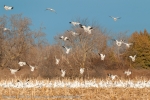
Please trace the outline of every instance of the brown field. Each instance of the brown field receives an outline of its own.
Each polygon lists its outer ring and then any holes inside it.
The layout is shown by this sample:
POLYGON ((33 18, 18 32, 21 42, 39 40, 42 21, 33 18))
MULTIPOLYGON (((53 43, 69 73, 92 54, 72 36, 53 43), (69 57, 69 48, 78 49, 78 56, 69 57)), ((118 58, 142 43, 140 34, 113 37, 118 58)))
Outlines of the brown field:
MULTIPOLYGON (((0 87, 0 100, 71 100, 69 99, 76 100, 150 100, 150 88, 20 88, 22 89, 14 88, 4 88, 0 87)), ((132 70, 133 74, 129 77, 131 78, 140 77, 144 77, 149 80, 150 74, 149 70, 132 70)), ((105 70, 104 73, 104 77, 105 79, 107 75, 105 74, 110 73, 115 74, 119 76, 121 78, 125 78, 124 73, 123 75, 123 70, 105 70)), ((5 78, 7 79, 12 78, 13 80, 14 76, 10 74, 9 70, 6 71, 9 71, 5 73, 9 76, 7 78, 2 75, 6 75, 1 73, 1 80, 3 80, 5 78)), ((20 74, 19 71, 17 74, 20 74)), ((19 76, 21 75, 17 75, 19 76)))
POLYGON ((150 89, 148 88, 141 88, 143 89, 135 88, 37 88, 26 88, 19 89, 13 88, 9 88, 3 89, 5 88, 0 88, 0 100, 36 100, 70 100, 68 99, 77 100, 150 100, 150 89))

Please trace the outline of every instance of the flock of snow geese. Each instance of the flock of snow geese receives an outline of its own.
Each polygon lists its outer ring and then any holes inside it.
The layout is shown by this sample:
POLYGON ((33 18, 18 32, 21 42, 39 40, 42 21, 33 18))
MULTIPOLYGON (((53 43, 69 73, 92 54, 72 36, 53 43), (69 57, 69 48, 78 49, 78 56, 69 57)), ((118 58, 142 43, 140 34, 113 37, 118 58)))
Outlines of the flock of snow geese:
MULTIPOLYGON (((91 32, 93 29, 93 27, 89 26, 84 26, 78 22, 68 22, 74 26, 78 26, 77 25, 84 29, 85 32, 89 34, 91 34, 91 32)), ((120 40, 113 39, 111 40, 115 41, 117 46, 120 47, 122 46, 123 43, 128 49, 132 44, 133 46, 133 43, 126 43, 122 40, 118 41, 120 40)), ((119 76, 116 75, 108 74, 108 78, 109 77, 113 80, 117 77, 119 76)), ((101 58, 102 61, 104 61, 106 55, 101 53, 98 53, 101 58)), ((61 40, 65 41, 69 40, 69 38, 64 36, 60 36, 59 39, 63 39, 61 40)), ((72 48, 68 48, 65 46, 61 46, 66 49, 66 54, 70 54, 69 53, 71 49, 72 48)), ((129 76, 131 75, 131 71, 129 69, 123 73, 126 75, 129 76)), ((81 34, 71 31, 66 30, 69 32, 72 32, 70 33, 74 36, 80 35, 81 34)), ((136 55, 132 56, 129 56, 130 59, 131 57, 131 59, 134 63, 136 55)), ((84 72, 84 68, 80 68, 80 74, 82 75, 84 72)), ((64 77, 65 75, 65 71, 61 69, 60 69, 62 73, 62 75, 60 76, 64 77)), ((116 21, 118 19, 120 19, 120 17, 114 18, 115 17, 111 17, 116 21)), ((56 60, 56 64, 58 64, 59 63, 57 58, 56 60)), ((59 60, 60 62, 60 59, 59 60)))
MULTIPOLYGON (((91 32, 93 29, 93 27, 89 26, 85 26, 78 22, 72 22, 74 21, 68 23, 72 24, 74 26, 79 26, 80 28, 84 28, 83 29, 86 33, 91 34, 91 32)), ((115 41, 117 46, 119 47, 123 44, 125 44, 128 49, 132 44, 133 43, 126 43, 122 40, 119 41, 115 39, 113 39, 111 40, 115 41)), ((28 64, 25 62, 20 62, 18 63, 21 67, 25 65, 26 65, 30 66, 32 73, 34 70, 37 66, 32 66, 28 64)), ((58 38, 64 41, 68 41, 69 39, 69 38, 65 36, 61 36, 58 38)), ((10 6, 4 5, 4 9, 7 10, 11 10, 15 8, 11 6, 10 6)), ((70 54, 69 53, 71 49, 72 48, 65 47, 67 46, 63 46, 61 47, 65 48, 66 52, 66 54, 70 54)), ((15 74, 16 72, 20 70, 21 69, 13 69, 9 68, 11 72, 11 74, 15 74)), ((109 77, 113 80, 117 77, 119 76, 116 75, 108 74, 109 77)), ((81 34, 71 31, 66 30, 69 32, 74 36, 77 36, 81 34)), ((62 69, 60 69, 61 74, 62 72, 61 77, 65 77, 65 73, 66 71, 62 69)), ((105 58, 105 54, 99 53, 98 52, 99 56, 100 54, 101 60, 104 60, 105 58)), ((110 17, 115 21, 118 21, 116 20, 121 19, 121 17, 117 17, 109 16, 110 17)), ((129 70, 128 70, 123 73, 127 75, 127 76, 131 75, 131 71, 129 70)), ((51 8, 47 8, 44 10, 48 10, 55 13, 57 12, 53 9, 51 8)), ((60 61, 60 59, 56 58, 56 57, 55 55, 55 60, 56 60, 55 64, 58 65, 60 61)), ((129 56, 130 59, 131 57, 131 59, 134 63, 136 55, 132 56, 129 56)), ((83 74, 84 73, 84 69, 86 68, 80 68, 80 74, 83 74)), ((11 31, 10 29, 2 27, 0 28, 3 28, 4 31, 11 31)))
MULTIPOLYGON (((21 61, 18 63, 20 67, 24 67, 22 66, 27 65, 31 68, 32 73, 34 70, 37 66, 33 66, 26 63, 27 62, 21 62, 21 61)), ((17 69, 15 69, 9 68, 12 75, 13 73, 15 76, 15 74, 18 70, 19 72, 21 68, 17 69)))
POLYGON ((0 87, 5 88, 92 88, 90 87, 97 88, 110 88, 114 87, 125 88, 150 88, 150 80, 137 80, 139 81, 135 80, 114 80, 116 81, 108 80, 100 80, 92 79, 90 80, 83 80, 85 81, 77 80, 72 80, 74 81, 66 80, 41 80, 43 81, 37 80, 18 80, 0 81, 0 87))

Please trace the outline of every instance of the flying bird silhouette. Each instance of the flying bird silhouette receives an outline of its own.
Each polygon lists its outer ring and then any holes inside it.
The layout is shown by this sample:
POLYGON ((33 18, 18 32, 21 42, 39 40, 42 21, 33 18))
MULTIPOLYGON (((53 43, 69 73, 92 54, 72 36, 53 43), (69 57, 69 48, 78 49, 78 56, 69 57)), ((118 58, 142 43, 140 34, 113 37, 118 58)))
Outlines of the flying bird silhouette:
POLYGON ((57 14, 55 10, 51 8, 46 8, 46 10, 48 10, 57 14))
POLYGON ((117 17, 109 16, 110 17, 115 21, 118 21, 116 20, 121 19, 121 17, 117 17))

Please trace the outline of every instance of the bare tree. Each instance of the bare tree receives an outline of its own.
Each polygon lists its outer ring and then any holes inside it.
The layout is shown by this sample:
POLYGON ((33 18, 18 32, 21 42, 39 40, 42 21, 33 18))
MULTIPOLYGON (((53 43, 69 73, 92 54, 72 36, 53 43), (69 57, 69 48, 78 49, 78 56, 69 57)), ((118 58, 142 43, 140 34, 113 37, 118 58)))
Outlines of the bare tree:
POLYGON ((13 65, 13 62, 17 63, 22 60, 24 61, 28 61, 28 54, 30 51, 32 46, 33 47, 38 48, 39 42, 39 38, 41 38, 42 37, 44 33, 41 32, 41 28, 38 32, 32 31, 30 29, 31 21, 27 18, 23 18, 21 14, 19 15, 13 15, 9 18, 5 17, 6 16, 2 17, 1 24, 2 22, 1 27, 10 27, 10 31, 4 31, 1 29, 0 33, 2 38, 1 41, 2 41, 1 48, 1 67, 10 67, 10 63, 11 63, 11 67, 17 67, 15 63, 15 65, 13 65))

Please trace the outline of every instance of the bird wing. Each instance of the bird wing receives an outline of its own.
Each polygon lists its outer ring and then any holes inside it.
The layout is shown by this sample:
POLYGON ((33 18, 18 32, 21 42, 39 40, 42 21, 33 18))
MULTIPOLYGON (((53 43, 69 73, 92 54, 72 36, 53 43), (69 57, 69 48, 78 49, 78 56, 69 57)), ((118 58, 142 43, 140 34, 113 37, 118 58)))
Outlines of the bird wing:
POLYGON ((114 17, 110 16, 108 17, 110 17, 114 19, 114 17))
POLYGON ((83 25, 81 24, 78 25, 82 28, 83 28, 83 25))
POLYGON ((121 19, 121 17, 116 17, 116 19, 121 19))

